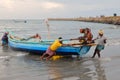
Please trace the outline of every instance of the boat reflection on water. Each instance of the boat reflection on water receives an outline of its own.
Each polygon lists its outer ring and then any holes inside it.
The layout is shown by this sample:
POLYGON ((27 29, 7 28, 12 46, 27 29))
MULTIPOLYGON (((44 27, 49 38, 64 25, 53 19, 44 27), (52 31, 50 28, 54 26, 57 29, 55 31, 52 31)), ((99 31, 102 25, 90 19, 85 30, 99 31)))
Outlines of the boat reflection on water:
POLYGON ((101 65, 101 61, 97 59, 93 59, 86 57, 84 59, 80 60, 76 60, 72 58, 63 58, 56 61, 52 61, 46 65, 48 65, 49 74, 50 76, 50 80, 64 80, 62 79, 69 80, 94 80, 92 79, 99 80, 107 80, 105 74, 104 69, 101 65))
POLYGON ((105 73, 105 70, 103 66, 102 67, 102 63, 101 59, 92 59, 94 67, 95 67, 96 76, 97 80, 107 80, 105 73))

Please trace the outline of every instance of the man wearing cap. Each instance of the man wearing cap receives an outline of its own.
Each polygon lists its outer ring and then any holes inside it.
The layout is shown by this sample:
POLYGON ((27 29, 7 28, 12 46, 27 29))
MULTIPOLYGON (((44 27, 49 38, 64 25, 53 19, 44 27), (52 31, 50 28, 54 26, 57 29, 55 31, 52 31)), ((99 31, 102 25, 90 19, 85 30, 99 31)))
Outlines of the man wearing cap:
POLYGON ((46 56, 46 60, 48 60, 57 53, 54 52, 60 47, 63 46, 69 46, 69 44, 62 44, 62 40, 63 42, 62 37, 59 37, 59 38, 55 40, 52 44, 51 46, 50 44, 50 46, 47 50, 40 58, 42 60, 46 55, 47 57, 46 56), (47 55, 48 55, 49 56, 47 56, 47 55))
POLYGON ((96 36, 98 37, 93 40, 94 42, 96 39, 97 43, 97 46, 96 47, 93 55, 92 58, 94 58, 96 54, 97 54, 100 59, 100 54, 101 50, 103 50, 105 46, 107 38, 106 40, 106 37, 103 36, 104 33, 103 30, 99 30, 98 34, 100 35, 96 36))

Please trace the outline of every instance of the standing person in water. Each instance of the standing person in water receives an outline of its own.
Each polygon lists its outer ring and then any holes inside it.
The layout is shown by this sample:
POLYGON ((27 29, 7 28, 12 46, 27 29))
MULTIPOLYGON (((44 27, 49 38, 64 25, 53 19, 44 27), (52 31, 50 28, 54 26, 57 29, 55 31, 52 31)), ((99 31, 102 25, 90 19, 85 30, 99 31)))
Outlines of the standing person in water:
MULTIPOLYGON (((87 51, 89 51, 90 47, 91 46, 87 46, 86 49, 88 50, 85 51, 84 50, 83 46, 84 47, 84 45, 86 45, 92 43, 92 40, 93 36, 90 28, 82 28, 81 30, 80 28, 80 33, 82 33, 84 35, 77 38, 71 39, 69 40, 79 40, 80 43, 76 43, 72 45, 83 45, 82 46, 80 46, 82 52, 83 50, 84 52, 82 54, 85 54, 86 52, 87 51)), ((80 54, 78 55, 77 56, 78 59, 82 57, 82 55, 80 54)))
POLYGON ((77 38, 71 39, 69 40, 80 40, 78 41, 82 44, 88 44, 92 42, 93 34, 92 36, 91 29, 87 28, 82 28, 81 30, 80 28, 80 33, 84 33, 82 34, 84 35, 77 38))
POLYGON ((2 46, 9 44, 8 43, 8 34, 10 33, 6 32, 5 31, 4 36, 3 34, 1 41, 2 39, 2 46))
POLYGON ((104 34, 103 30, 99 30, 97 38, 96 37, 93 41, 97 40, 97 46, 96 47, 93 55, 92 58, 94 58, 96 54, 97 54, 99 58, 101 57, 100 54, 101 50, 103 50, 105 46, 107 38, 106 40, 106 36, 105 38, 104 35, 102 34, 104 34))
POLYGON ((85 39, 85 43, 88 44, 92 42, 93 35, 90 28, 85 28, 84 39, 85 39))

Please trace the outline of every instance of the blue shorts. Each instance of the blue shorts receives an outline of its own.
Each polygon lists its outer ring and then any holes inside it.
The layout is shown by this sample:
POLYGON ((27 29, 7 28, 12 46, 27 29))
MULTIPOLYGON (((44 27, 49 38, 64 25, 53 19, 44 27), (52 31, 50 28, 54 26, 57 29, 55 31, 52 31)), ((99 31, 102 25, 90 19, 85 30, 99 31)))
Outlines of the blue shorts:
POLYGON ((104 49, 104 45, 97 45, 96 49, 100 51, 104 49))

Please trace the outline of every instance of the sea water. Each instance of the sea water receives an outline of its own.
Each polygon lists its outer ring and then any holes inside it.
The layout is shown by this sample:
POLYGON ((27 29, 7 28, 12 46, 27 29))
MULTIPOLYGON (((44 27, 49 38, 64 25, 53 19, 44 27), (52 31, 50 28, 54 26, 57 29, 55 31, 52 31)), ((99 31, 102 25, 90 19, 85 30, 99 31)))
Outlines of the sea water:
POLYGON ((26 52, 19 51, 15 51, 10 48, 6 46, 4 47, 0 46, 0 80, 119 80, 120 78, 119 74, 120 74, 120 47, 120 26, 118 25, 103 24, 97 23, 84 22, 76 21, 49 21, 49 27, 47 27, 43 20, 0 20, 0 34, 1 38, 2 36, 5 31, 9 31, 13 33, 14 35, 19 36, 25 38, 33 35, 37 33, 41 34, 42 39, 49 40, 47 39, 51 39, 53 40, 61 36, 63 39, 67 39, 76 38, 83 35, 79 33, 79 29, 82 28, 87 28, 87 27, 91 29, 94 38, 98 35, 98 31, 99 29, 103 29, 104 30, 104 34, 107 38, 107 43, 104 50, 101 52, 101 56, 100 60, 96 55, 96 58, 92 59, 91 57, 94 51, 95 47, 92 47, 88 53, 81 60, 77 60, 76 57, 70 58, 63 58, 53 61, 40 61, 39 57, 41 56, 37 55, 32 55, 26 52))

